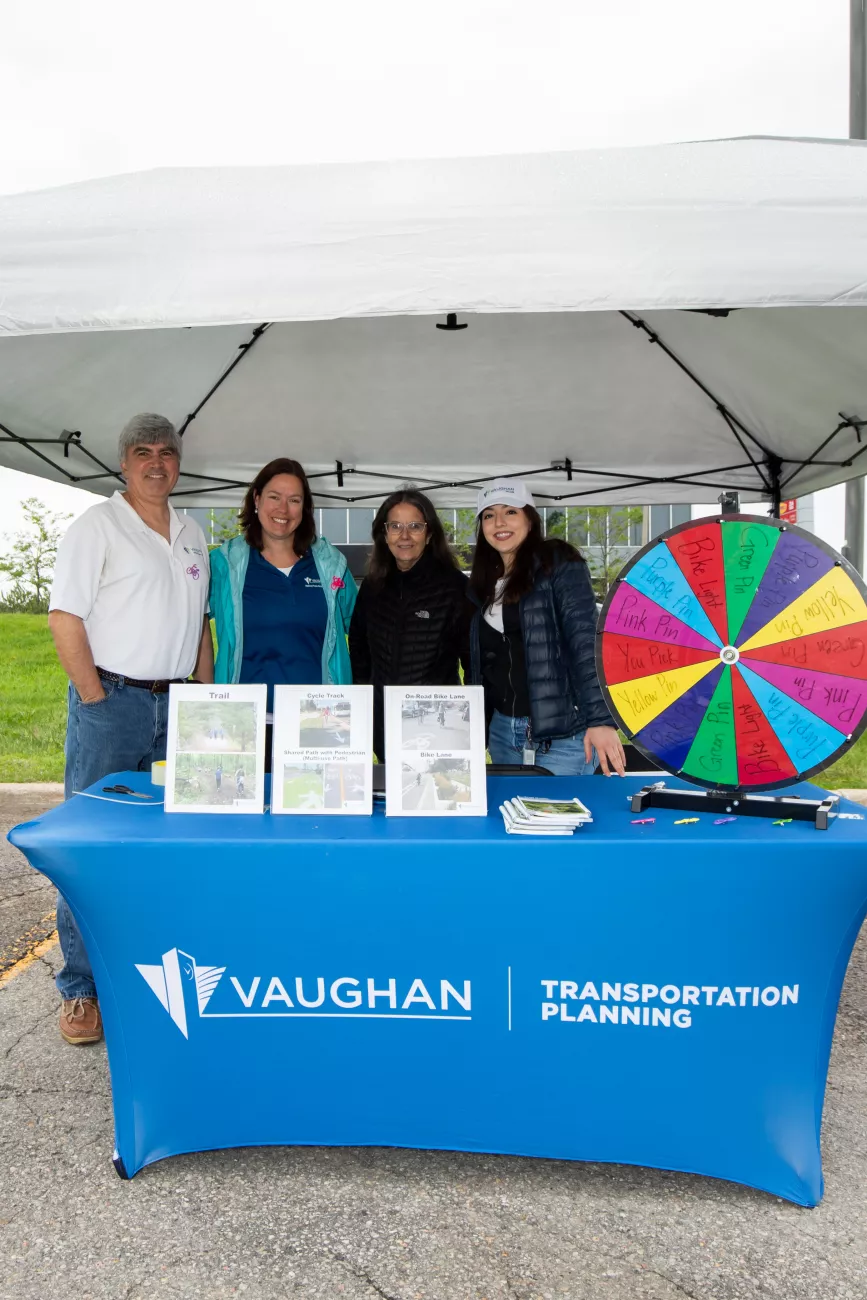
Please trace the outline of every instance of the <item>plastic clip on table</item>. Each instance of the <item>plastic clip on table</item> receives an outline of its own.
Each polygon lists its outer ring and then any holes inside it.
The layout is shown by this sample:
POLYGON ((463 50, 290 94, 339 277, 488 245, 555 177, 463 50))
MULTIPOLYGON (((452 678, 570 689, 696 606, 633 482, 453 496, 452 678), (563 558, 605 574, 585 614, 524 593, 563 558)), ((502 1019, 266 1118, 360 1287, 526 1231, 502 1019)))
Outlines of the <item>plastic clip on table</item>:
MULTIPOLYGON (((175 815, 146 800, 77 797, 11 832, 10 838, 67 897, 84 934, 99 988, 113 1088, 118 1170, 124 1177, 171 1153, 270 1144, 407 1146, 637 1164, 701 1173, 748 1184, 808 1206, 821 1199, 820 1120, 836 1007, 849 956, 867 907, 867 824, 841 818, 826 836, 797 821, 782 834, 765 820, 741 819, 721 829, 705 816, 684 835, 672 811, 657 808, 653 827, 634 827, 628 804, 641 779, 489 777, 489 817, 432 819, 175 815), (506 836, 496 808, 514 793, 584 798, 596 819, 571 838, 539 840, 506 836)), ((143 774, 119 773, 92 787, 118 783, 160 797, 143 774)))

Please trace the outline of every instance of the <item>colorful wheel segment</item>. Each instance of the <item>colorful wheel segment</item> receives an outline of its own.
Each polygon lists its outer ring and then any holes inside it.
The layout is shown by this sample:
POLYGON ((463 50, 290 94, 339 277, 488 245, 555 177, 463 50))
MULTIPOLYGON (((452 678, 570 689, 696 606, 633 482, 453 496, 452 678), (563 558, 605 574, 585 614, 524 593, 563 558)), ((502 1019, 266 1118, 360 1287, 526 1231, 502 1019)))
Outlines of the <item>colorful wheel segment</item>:
POLYGON ((757 791, 788 785, 818 772, 841 756, 867 727, 867 590, 854 570, 830 548, 801 529, 769 519, 738 515, 693 521, 664 534, 629 560, 604 604, 597 635, 597 669, 613 716, 637 747, 660 766, 692 782, 715 789, 757 791))

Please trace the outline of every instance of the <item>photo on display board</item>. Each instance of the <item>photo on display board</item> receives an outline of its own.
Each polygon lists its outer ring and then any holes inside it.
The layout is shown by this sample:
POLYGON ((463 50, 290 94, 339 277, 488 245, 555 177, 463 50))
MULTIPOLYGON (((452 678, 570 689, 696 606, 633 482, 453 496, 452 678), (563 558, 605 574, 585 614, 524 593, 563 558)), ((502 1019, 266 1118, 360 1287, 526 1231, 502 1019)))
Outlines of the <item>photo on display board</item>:
POLYGON ((444 700, 430 696, 403 703, 401 711, 402 726, 401 728, 403 749, 419 749, 446 748, 462 751, 469 750, 471 741, 470 730, 470 703, 466 700, 444 700))
POLYGON ((262 812, 264 807, 264 761, 266 686, 191 684, 184 683, 170 686, 166 772, 165 811, 170 812, 204 812, 227 813, 262 812))
POLYGON ((299 704, 300 716, 299 743, 301 747, 332 748, 349 748, 351 739, 351 721, 352 705, 349 699, 336 700, 316 696, 302 698, 299 704))
POLYGON ((487 810, 485 754, 484 700, 482 687, 430 688, 385 687, 386 752, 386 814, 392 816, 485 815, 487 810))
POLYGON ((276 814, 370 814, 372 810, 372 725, 373 691, 371 686, 322 687, 276 686, 274 692, 271 811, 276 814))

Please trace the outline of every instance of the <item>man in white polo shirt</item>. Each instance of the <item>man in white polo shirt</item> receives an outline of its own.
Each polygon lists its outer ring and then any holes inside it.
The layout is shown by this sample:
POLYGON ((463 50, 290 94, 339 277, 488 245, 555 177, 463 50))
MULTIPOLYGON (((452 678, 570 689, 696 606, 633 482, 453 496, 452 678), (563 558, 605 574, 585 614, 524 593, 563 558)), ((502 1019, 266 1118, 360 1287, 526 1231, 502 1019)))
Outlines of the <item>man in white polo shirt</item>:
MULTIPOLYGON (((61 662, 70 680, 65 758, 65 794, 67 798, 113 772, 132 770, 149 771, 152 762, 165 758, 169 683, 188 679, 213 681, 213 647, 206 613, 209 578, 208 548, 199 526, 187 516, 179 516, 168 501, 180 473, 181 443, 172 424, 161 415, 145 414, 134 417, 120 434, 118 457, 127 488, 89 509, 71 524, 59 548, 50 602, 49 624, 61 662)), ((63 999, 59 1029, 67 1043, 96 1043, 103 1033, 93 974, 81 934, 64 898, 57 896, 57 923, 64 964, 55 981, 63 999)))

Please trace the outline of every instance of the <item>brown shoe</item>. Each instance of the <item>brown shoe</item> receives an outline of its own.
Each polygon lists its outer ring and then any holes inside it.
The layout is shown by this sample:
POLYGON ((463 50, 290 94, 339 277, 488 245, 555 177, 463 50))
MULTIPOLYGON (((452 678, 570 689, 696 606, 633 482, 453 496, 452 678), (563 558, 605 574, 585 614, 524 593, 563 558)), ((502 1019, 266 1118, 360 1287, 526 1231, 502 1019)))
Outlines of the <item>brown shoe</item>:
POLYGON ((103 1036, 102 1022, 97 998, 63 999, 59 1024, 61 1036, 67 1043, 75 1045, 91 1044, 100 1041, 103 1036))

